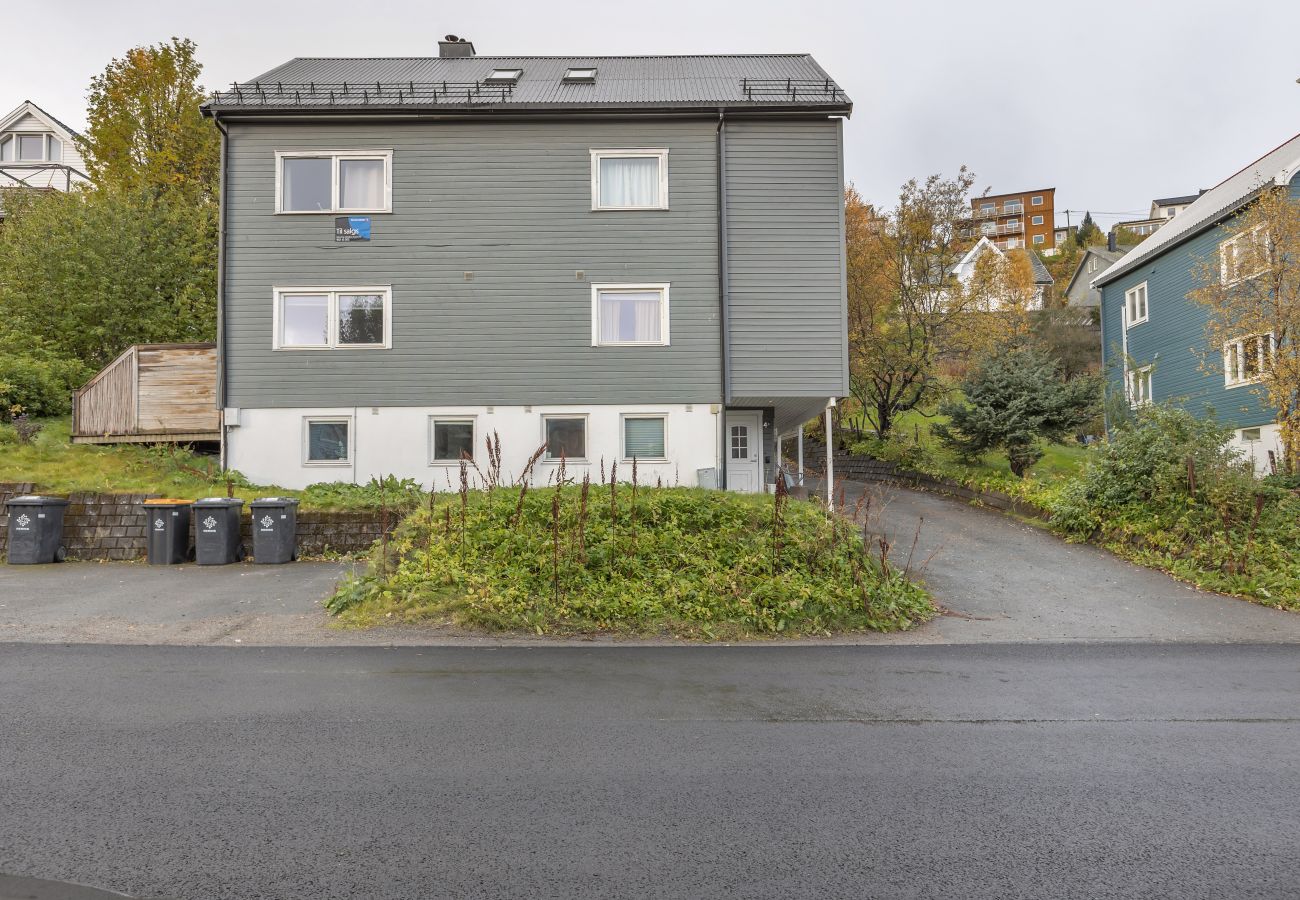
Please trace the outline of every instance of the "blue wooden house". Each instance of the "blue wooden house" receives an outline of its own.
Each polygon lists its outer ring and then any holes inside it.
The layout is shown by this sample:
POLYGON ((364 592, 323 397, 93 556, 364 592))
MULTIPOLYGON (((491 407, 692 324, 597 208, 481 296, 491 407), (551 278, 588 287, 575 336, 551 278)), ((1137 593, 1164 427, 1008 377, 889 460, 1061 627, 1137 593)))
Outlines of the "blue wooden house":
POLYGON ((1258 472, 1267 472, 1281 450, 1275 411, 1261 402, 1252 365, 1271 348, 1258 346, 1270 336, 1246 336, 1222 346, 1211 347, 1206 331, 1208 312, 1187 297, 1198 285, 1198 269, 1208 261, 1218 269, 1226 253, 1230 258, 1235 219, 1269 186, 1287 186, 1294 197, 1300 198, 1300 138, 1299 134, 1204 193, 1176 217, 1095 278, 1091 285, 1101 292, 1103 363, 1113 388, 1127 397, 1130 406, 1166 402, 1176 403, 1198 415, 1212 415, 1235 430, 1231 443, 1253 459, 1258 472))

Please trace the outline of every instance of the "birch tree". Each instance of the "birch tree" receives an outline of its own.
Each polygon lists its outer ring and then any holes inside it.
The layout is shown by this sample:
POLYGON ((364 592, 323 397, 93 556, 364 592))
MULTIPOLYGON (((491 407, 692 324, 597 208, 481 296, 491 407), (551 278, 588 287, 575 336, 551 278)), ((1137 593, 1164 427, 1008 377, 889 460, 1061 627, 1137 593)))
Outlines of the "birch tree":
POLYGON ((1275 410, 1283 447, 1282 467, 1288 472, 1295 472, 1300 443, 1300 317, 1300 200, 1293 199, 1286 187, 1269 187, 1235 220, 1229 237, 1220 243, 1217 253, 1201 262, 1196 273, 1197 288, 1188 296, 1208 310, 1206 370, 1223 374, 1228 382, 1246 383, 1265 405, 1275 410))

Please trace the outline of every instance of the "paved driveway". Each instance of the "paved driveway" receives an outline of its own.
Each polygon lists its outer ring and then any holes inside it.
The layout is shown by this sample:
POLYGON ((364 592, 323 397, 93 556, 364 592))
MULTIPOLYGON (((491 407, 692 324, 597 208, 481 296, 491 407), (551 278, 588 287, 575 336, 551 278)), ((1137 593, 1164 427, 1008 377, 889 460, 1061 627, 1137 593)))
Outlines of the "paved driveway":
MULTIPOLYGON (((1201 642, 1300 642, 1300 616, 1197 590, 1090 546, 1067 544, 1047 532, 1007 516, 934 494, 879 486, 854 485, 851 493, 869 492, 869 529, 891 537, 895 562, 902 563, 921 523, 913 564, 948 613, 915 631, 896 635, 853 635, 828 642, 869 644, 1127 640, 1201 642)), ((55 566, 0 566, 0 641, 154 644, 387 645, 556 643, 553 638, 484 636, 444 625, 344 631, 333 627, 321 604, 351 564, 304 561, 284 566, 152 567, 137 563, 72 563, 55 566)))
POLYGON ((903 561, 920 524, 913 568, 924 566, 922 577, 939 601, 951 612, 916 632, 915 638, 944 642, 1100 640, 1279 642, 1300 642, 1300 615, 1198 590, 1151 569, 1136 566, 1093 546, 1066 543, 1043 529, 999 513, 936 494, 880 485, 850 485, 850 501, 865 491, 870 501, 868 520, 871 531, 891 538, 895 562, 903 561))

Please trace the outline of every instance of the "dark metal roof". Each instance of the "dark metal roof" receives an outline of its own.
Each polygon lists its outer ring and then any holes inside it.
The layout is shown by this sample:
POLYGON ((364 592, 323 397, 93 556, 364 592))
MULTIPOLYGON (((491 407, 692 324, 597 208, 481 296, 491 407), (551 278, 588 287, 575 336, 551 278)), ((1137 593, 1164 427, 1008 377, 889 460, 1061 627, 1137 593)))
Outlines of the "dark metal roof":
POLYGON ((1034 280, 1035 284, 1046 285, 1054 284, 1054 279, 1045 265, 1036 252, 1026 251, 1028 255, 1034 275, 1034 280))
POLYGON ((204 106, 209 113, 321 110, 461 109, 612 110, 699 108, 810 110, 847 115, 852 111, 851 100, 808 54, 760 55, 668 56, 542 56, 438 58, 296 58, 249 81, 215 93, 204 106), (494 69, 517 68, 523 72, 513 87, 486 83, 494 69), (565 72, 572 67, 594 67, 599 70, 594 83, 564 82, 565 72))
POLYGON ((1192 203, 1198 198, 1199 194, 1185 196, 1157 199, 1153 201, 1153 205, 1161 207, 1176 205, 1184 205, 1192 203))

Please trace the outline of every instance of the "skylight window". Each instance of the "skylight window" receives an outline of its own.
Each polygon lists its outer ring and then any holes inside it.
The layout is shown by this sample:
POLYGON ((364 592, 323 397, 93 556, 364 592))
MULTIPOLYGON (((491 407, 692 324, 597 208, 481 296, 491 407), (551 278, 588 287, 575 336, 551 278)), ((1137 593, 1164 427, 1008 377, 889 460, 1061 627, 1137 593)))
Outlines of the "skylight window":
POLYGON ((593 67, 572 67, 567 69, 563 81, 566 83, 594 83, 597 70, 593 67))
POLYGON ((491 84, 513 84, 517 82, 522 74, 522 70, 517 68, 502 68, 500 69, 494 69, 491 75, 486 79, 486 83, 491 84))

